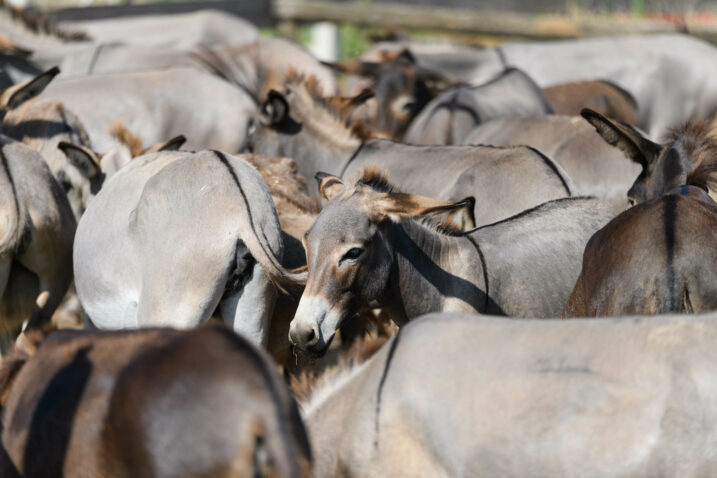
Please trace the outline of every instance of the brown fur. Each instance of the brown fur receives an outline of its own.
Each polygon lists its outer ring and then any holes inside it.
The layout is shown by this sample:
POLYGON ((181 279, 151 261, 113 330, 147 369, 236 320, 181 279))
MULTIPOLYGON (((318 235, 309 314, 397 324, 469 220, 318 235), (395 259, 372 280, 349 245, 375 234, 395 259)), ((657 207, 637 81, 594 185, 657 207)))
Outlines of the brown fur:
MULTIPOLYGON (((366 165, 360 170, 359 177, 356 181, 354 188, 367 187, 378 193, 386 193, 391 201, 384 201, 372 199, 372 204, 368 207, 377 206, 379 210, 384 207, 388 210, 379 212, 379 216, 396 211, 412 211, 421 209, 425 215, 430 211, 435 210, 435 214, 421 216, 420 222, 425 226, 441 234, 454 236, 465 233, 465 225, 458 218, 456 209, 444 207, 454 203, 446 203, 402 192, 390 182, 386 172, 374 166, 366 165)), ((354 193, 350 191, 347 196, 354 193)))
POLYGON ((0 410, 4 405, 15 378, 23 366, 35 353, 48 334, 55 329, 54 325, 50 323, 39 329, 30 330, 20 336, 8 354, 4 356, 0 362, 0 410))
POLYGON ((268 187, 280 216, 282 212, 291 213, 301 213, 318 214, 321 208, 320 202, 315 198, 309 195, 306 186, 306 181, 304 177, 297 174, 297 165, 291 158, 271 158, 259 155, 246 155, 245 159, 258 170, 268 187))
POLYGON ((100 476, 128 477, 156 475, 156 459, 172 467, 168 475, 187 475, 179 459, 168 451, 161 436, 148 432, 160 427, 170 433, 189 430, 193 439, 205 444, 209 438, 248 446, 249 451, 239 448, 234 455, 209 453, 181 439, 174 447, 194 455, 192 464, 201 476, 235 476, 230 471, 247 470, 252 477, 262 463, 260 449, 268 450, 268 476, 308 476, 311 454, 295 403, 266 355, 223 326, 209 325, 194 330, 150 329, 116 332, 60 331, 52 335, 20 371, 10 391, 3 413, 3 431, 0 460, 0 471, 9 461, 25 476, 100 476), (24 458, 40 450, 43 456, 29 460, 24 458), (44 414, 45 421, 37 423, 37 413, 44 414), (176 400, 167 409, 167 400, 176 400), (229 386, 233 392, 223 394, 229 386))
POLYGON ((109 128, 110 135, 112 136, 125 145, 126 145, 129 150, 132 157, 140 156, 143 153, 144 147, 142 138, 128 130, 125 126, 122 119, 120 118, 113 123, 109 128))
POLYGON ((590 108, 608 117, 631 124, 637 124, 637 110, 638 106, 635 100, 629 92, 610 82, 601 80, 590 80, 586 81, 579 81, 556 85, 543 90, 555 113, 561 115, 578 115, 583 108, 590 108))
POLYGON ((665 136, 664 141, 669 147, 681 147, 692 164, 692 169, 687 176, 686 184, 714 190, 717 185, 717 179, 714 175, 717 170, 717 138, 711 134, 711 124, 706 121, 692 121, 669 130, 665 136))
POLYGON ((308 371, 303 371, 300 375, 291 377, 290 382, 290 388, 295 398, 302 403, 306 403, 311 397, 314 391, 319 387, 324 384, 330 383, 338 374, 350 368, 360 365, 369 359, 389 340, 390 336, 378 335, 367 335, 354 341, 350 348, 340 357, 338 362, 333 366, 326 369, 318 376, 308 371))
POLYGON ((352 136, 361 141, 366 141, 377 136, 376 132, 366 122, 360 121, 349 124, 349 117, 351 112, 346 110, 346 103, 341 101, 335 97, 324 97, 318 79, 313 76, 307 76, 300 72, 294 69, 290 69, 285 78, 284 87, 287 90, 298 88, 305 89, 314 103, 312 107, 323 109, 336 119, 340 123, 349 128, 352 136))
POLYGON ((22 141, 33 149, 40 150, 43 144, 58 132, 52 130, 59 123, 63 124, 65 128, 74 128, 79 136, 79 145, 90 145, 89 137, 83 126, 75 119, 73 115, 69 115, 63 103, 58 100, 48 100, 40 98, 36 98, 28 101, 8 112, 3 121, 5 128, 17 128, 16 132, 6 133, 22 141))
POLYGON ((378 192, 383 192, 387 193, 396 192, 400 192, 395 186, 390 183, 387 172, 377 167, 368 164, 361 169, 359 179, 357 180, 357 184, 365 185, 378 192))

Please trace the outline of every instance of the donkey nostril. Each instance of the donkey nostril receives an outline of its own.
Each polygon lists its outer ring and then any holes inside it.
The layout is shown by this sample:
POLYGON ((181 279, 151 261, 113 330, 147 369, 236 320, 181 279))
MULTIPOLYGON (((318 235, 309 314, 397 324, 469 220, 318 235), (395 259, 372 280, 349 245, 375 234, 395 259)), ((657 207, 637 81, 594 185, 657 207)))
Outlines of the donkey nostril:
POLYGON ((307 343, 313 342, 312 341, 315 339, 316 335, 315 331, 312 329, 307 333, 305 341, 307 343))

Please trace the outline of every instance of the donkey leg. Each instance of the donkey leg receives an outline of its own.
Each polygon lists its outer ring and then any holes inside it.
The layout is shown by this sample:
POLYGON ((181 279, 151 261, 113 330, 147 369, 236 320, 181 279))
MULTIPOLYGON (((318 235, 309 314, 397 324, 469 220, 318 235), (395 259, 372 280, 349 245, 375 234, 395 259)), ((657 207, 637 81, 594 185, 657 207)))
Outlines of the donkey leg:
POLYGON ((34 328, 40 328, 44 325, 51 322, 52 315, 60 304, 68 289, 71 281, 69 277, 64 277, 64 273, 50 277, 39 277, 39 293, 35 302, 35 306, 32 314, 25 329, 30 330, 34 328))
POLYGON ((256 345, 265 347, 267 345, 269 328, 277 294, 275 287, 259 263, 254 263, 251 278, 247 281, 242 289, 224 299, 220 304, 222 318, 228 326, 232 327, 234 331, 242 335, 256 345))

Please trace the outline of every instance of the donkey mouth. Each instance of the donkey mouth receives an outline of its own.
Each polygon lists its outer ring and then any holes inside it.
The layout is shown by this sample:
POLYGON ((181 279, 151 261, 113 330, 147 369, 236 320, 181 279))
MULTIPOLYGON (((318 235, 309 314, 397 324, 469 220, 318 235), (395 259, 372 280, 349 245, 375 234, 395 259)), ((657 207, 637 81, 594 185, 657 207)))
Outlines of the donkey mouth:
POLYGON ((303 349, 303 353, 310 357, 315 358, 321 358, 325 356, 328 351, 333 340, 336 334, 334 334, 326 341, 322 340, 316 344, 303 349))

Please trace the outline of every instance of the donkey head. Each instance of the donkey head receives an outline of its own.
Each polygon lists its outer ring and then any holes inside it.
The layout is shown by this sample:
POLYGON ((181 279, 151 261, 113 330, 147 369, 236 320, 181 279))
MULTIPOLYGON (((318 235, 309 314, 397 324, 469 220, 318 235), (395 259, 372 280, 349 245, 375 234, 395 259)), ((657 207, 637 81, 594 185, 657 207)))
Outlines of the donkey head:
POLYGON ((342 160, 348 158, 359 146, 366 137, 362 136, 364 132, 347 125, 346 105, 356 105, 370 98, 371 94, 365 91, 354 98, 324 98, 315 77, 305 78, 298 74, 289 78, 282 88, 269 91, 265 100, 262 104, 258 118, 249 122, 249 130, 247 136, 247 145, 251 152, 271 157, 292 157, 297 163, 301 174, 305 176, 313 176, 317 170, 332 170, 337 173, 342 164, 342 160))
POLYGON ((620 149, 631 160, 642 166, 642 171, 628 192, 628 198, 632 205, 662 196, 669 191, 682 185, 689 184, 699 186, 707 191, 712 182, 711 175, 717 168, 717 141, 710 136, 708 123, 699 122, 689 122, 673 130, 667 135, 665 143, 661 145, 652 141, 635 128, 625 123, 608 119, 595 111, 584 109, 580 113, 597 131, 606 142, 620 149))
POLYGON ((397 139, 402 138, 409 124, 428 102, 448 87, 457 85, 458 81, 437 72, 420 67, 411 53, 406 49, 382 62, 369 62, 354 60, 326 64, 341 72, 360 76, 370 79, 372 83, 371 88, 375 94, 375 101, 366 102, 362 118, 372 127, 390 138, 397 139))
POLYGON ((394 227, 400 227, 401 220, 423 218, 433 222, 437 227, 457 231, 473 228, 473 198, 454 203, 394 191, 382 175, 369 170, 353 186, 347 186, 340 178, 322 173, 317 174, 320 194, 329 201, 303 238, 309 272, 308 281, 290 328, 289 338, 292 343, 304 350, 320 353, 326 348, 342 323, 357 314, 362 305, 379 300, 388 292, 389 279, 394 268, 394 227))

